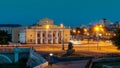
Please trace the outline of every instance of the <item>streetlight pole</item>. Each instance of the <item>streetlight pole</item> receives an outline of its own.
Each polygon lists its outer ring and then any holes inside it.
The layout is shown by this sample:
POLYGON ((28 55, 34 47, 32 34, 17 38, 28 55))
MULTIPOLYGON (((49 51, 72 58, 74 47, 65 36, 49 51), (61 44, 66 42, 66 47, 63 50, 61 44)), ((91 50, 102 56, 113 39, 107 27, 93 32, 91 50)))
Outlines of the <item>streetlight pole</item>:
POLYGON ((62 50, 64 50, 64 28, 61 29, 63 29, 62 36, 62 50))
POLYGON ((99 50, 99 34, 97 32, 97 50, 99 50))
POLYGON ((90 47, 89 46, 89 40, 90 36, 91 35, 87 34, 88 38, 88 52, 90 47))
POLYGON ((97 41, 97 51, 99 48, 99 40, 100 38, 99 37, 103 34, 99 34, 99 33, 104 31, 103 26, 101 25, 96 25, 95 28, 97 41))
POLYGON ((99 32, 100 28, 97 26, 95 27, 96 35, 97 45, 97 49, 98 51, 99 41, 98 43, 99 39, 99 32))
POLYGON ((49 62, 50 68, 52 68, 52 65, 54 61, 53 60, 53 53, 50 53, 49 56, 49 62))

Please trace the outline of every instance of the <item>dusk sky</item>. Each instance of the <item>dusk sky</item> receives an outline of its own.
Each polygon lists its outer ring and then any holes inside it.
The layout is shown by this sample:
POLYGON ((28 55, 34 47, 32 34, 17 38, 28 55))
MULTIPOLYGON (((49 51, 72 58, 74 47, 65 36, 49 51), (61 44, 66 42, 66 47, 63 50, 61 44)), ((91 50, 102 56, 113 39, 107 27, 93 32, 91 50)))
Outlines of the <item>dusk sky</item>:
POLYGON ((81 24, 85 24, 85 25, 91 22, 99 20, 103 18, 109 19, 113 22, 120 21, 120 0, 0 0, 0 24, 18 24, 27 25, 31 25, 38 22, 41 19, 47 17, 55 21, 53 22, 58 25, 58 24, 62 23, 66 25, 67 26, 79 26, 81 24))

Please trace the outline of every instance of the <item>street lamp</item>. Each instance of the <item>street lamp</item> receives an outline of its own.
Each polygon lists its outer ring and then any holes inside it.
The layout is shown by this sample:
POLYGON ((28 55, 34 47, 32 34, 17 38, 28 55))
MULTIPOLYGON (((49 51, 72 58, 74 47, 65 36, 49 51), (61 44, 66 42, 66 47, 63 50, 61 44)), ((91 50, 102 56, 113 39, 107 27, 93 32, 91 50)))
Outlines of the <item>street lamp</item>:
POLYGON ((85 27, 84 30, 85 34, 87 31, 87 29, 85 27))
POLYGON ((88 52, 89 50, 89 40, 90 36, 88 32, 87 34, 88 38, 88 52))
POLYGON ((99 37, 101 37, 105 30, 104 29, 103 25, 101 24, 97 24, 94 28, 95 32, 96 32, 97 44, 97 48, 98 50, 99 42, 99 37), (101 34, 100 35, 100 33, 101 33, 101 34))
POLYGON ((98 33, 100 28, 97 26, 95 28, 97 41, 97 49, 98 51, 99 43, 99 33, 98 33))
POLYGON ((75 33, 76 33, 76 30, 74 28, 72 32, 75 33))
POLYGON ((51 56, 53 56, 53 53, 48 54, 51 56))
POLYGON ((80 30, 78 30, 77 33, 80 34, 80 30))
POLYGON ((75 39, 76 37, 76 29, 73 29, 72 32, 72 39, 75 39))
POLYGON ((64 50, 64 28, 63 30, 63 34, 62 45, 62 50, 64 50))
POLYGON ((50 68, 52 68, 53 60, 52 56, 53 58, 53 53, 50 53, 49 56, 49 62, 50 68))
POLYGON ((62 29, 62 50, 64 50, 64 25, 62 24, 60 25, 62 29))

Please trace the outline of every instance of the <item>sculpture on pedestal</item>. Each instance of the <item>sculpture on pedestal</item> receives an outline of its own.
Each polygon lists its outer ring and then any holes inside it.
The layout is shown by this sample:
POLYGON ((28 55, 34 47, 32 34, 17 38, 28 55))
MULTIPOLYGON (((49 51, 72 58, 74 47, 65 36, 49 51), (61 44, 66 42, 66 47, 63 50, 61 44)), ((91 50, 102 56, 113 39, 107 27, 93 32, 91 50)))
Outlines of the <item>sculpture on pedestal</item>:
POLYGON ((74 52, 76 51, 73 49, 73 45, 70 41, 68 44, 67 54, 70 55, 74 52))

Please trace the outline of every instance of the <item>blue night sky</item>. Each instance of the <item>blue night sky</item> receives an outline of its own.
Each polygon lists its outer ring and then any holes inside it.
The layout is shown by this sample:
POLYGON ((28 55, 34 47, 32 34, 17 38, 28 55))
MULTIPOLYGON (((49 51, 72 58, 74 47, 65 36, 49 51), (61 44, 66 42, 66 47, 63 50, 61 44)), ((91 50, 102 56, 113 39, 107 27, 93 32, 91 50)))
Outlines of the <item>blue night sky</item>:
POLYGON ((60 24, 61 22, 66 25, 69 26, 79 26, 81 24, 85 24, 85 25, 91 22, 92 21, 101 20, 99 19, 105 18, 111 20, 113 22, 120 21, 120 0, 0 0, 0 23, 3 24, 16 24, 29 25, 33 25, 31 24, 37 23, 38 20, 43 18, 46 17, 50 18, 50 19, 54 20, 55 24, 60 24))

